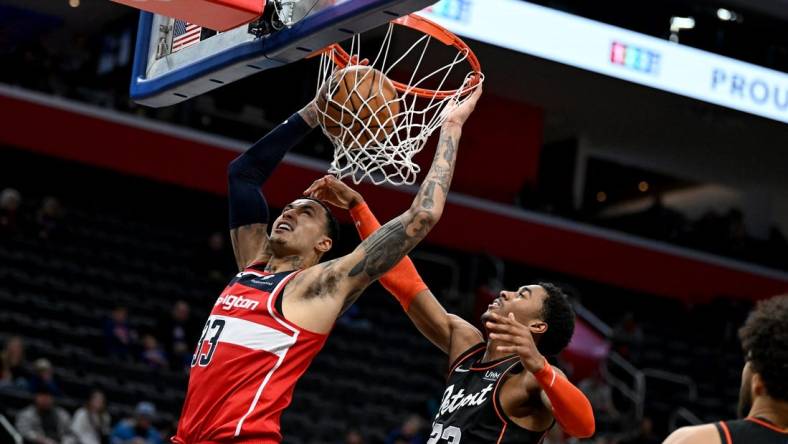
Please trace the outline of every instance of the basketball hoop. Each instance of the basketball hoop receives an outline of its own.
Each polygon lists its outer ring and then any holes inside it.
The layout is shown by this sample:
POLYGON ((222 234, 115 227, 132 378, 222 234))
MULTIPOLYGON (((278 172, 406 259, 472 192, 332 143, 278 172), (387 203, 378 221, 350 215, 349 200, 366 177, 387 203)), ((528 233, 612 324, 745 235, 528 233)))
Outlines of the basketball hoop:
POLYGON ((345 78, 351 76, 346 69, 356 60, 362 60, 360 34, 354 35, 349 52, 337 43, 322 50, 318 84, 318 111, 324 134, 335 144, 334 157, 328 172, 341 178, 350 177, 357 184, 366 178, 375 184, 390 183, 396 185, 413 184, 420 170, 412 158, 422 150, 429 137, 447 118, 446 105, 452 102, 462 104, 484 79, 477 57, 461 39, 438 24, 417 15, 407 15, 390 22, 376 55, 368 65, 374 69, 354 70, 354 81, 349 85, 345 78), (374 86, 374 82, 382 92, 392 84, 397 93, 393 99, 380 104, 380 94, 370 98, 374 86), (417 36, 412 44, 403 44, 394 35, 404 29, 414 31, 417 36), (427 55, 432 40, 436 40, 441 44, 427 55), (440 51, 451 53, 443 60, 437 60, 440 51), (460 70, 459 65, 466 65, 468 70, 460 70), (341 84, 342 94, 336 94, 341 84), (337 82, 338 75, 342 82, 337 82))

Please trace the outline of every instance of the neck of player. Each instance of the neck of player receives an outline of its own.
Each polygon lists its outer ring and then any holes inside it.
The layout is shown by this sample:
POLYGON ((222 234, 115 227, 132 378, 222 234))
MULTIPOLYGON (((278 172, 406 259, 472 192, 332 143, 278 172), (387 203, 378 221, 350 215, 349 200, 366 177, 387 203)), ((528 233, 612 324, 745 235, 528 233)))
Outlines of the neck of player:
POLYGON ((754 400, 748 416, 751 417, 757 417, 765 419, 772 423, 777 427, 788 430, 788 402, 776 400, 770 397, 762 396, 754 400))
POLYGON ((482 363, 493 361, 510 356, 514 355, 511 353, 505 353, 498 350, 497 347, 504 344, 496 340, 488 339, 485 353, 482 359, 482 363))
POLYGON ((279 257, 272 256, 266 266, 265 271, 271 273, 277 273, 306 268, 317 262, 317 259, 311 258, 307 258, 301 255, 288 255, 279 257))

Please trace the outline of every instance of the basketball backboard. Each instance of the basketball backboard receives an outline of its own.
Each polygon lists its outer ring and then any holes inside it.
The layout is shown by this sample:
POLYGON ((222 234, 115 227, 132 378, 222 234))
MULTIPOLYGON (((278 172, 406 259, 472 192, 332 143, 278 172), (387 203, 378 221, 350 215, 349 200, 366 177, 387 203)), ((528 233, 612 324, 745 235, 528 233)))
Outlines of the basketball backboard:
POLYGON ((136 102, 153 107, 172 105, 267 69, 300 60, 332 43, 339 42, 389 22, 394 19, 422 9, 437 2, 433 0, 280 0, 268 2, 265 12, 259 20, 222 33, 217 33, 183 21, 141 11, 131 83, 131 96, 136 102), (292 24, 288 26, 277 19, 277 14, 285 4, 292 8, 292 24))

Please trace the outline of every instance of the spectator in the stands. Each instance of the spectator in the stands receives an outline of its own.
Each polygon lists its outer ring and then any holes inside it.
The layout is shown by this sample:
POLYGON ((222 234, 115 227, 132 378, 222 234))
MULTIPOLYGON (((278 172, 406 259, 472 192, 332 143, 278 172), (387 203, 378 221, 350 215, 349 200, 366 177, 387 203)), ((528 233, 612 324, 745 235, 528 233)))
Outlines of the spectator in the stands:
POLYGON ((151 334, 145 334, 142 339, 141 361, 152 369, 163 369, 168 367, 169 362, 166 354, 162 347, 159 344, 158 340, 151 334))
POLYGON ((91 393, 89 398, 83 407, 79 408, 75 413, 71 425, 71 431, 76 440, 77 444, 102 444, 108 442, 111 429, 111 419, 106 407, 106 400, 103 392, 96 390, 91 393))
POLYGON ((110 317, 105 321, 104 330, 105 339, 108 353, 113 356, 120 359, 126 360, 130 357, 130 353, 134 343, 134 333, 131 329, 128 322, 128 309, 124 306, 116 306, 111 313, 110 317))
POLYGON ((600 368, 598 368, 588 377, 579 382, 578 387, 586 396, 589 400, 594 410, 594 416, 597 426, 597 430, 610 430, 620 415, 614 404, 611 387, 606 381, 600 368))
POLYGON ((16 419, 16 428, 26 443, 43 444, 74 444, 74 439, 70 431, 70 416, 66 410, 56 405, 54 395, 42 386, 34 395, 33 404, 19 412, 16 419))
POLYGON ((63 209, 59 201, 55 197, 49 196, 44 198, 41 205, 37 213, 36 220, 39 230, 39 237, 43 239, 50 239, 57 236, 62 228, 63 209))
POLYGON ((111 434, 110 444, 162 444, 162 439, 160 434, 153 425, 156 415, 156 408, 152 403, 143 401, 136 405, 134 417, 123 420, 116 425, 111 434))
POLYGON ((25 357, 25 347, 22 338, 18 336, 12 336, 6 342, 4 348, 0 354, 0 388, 10 388, 17 387, 23 389, 27 388, 27 381, 30 375, 25 357))
POLYGON ((637 363, 640 357, 640 353, 644 338, 644 334, 633 312, 627 312, 619 323, 614 329, 613 334, 613 338, 616 350, 623 356, 637 363))
POLYGON ((62 394, 55 377, 53 367, 50 361, 45 358, 40 358, 33 362, 33 371, 29 381, 30 391, 36 393, 43 389, 44 390, 56 396, 61 396, 62 394))
POLYGON ((4 188, 0 194, 0 235, 14 235, 19 231, 18 222, 18 214, 22 199, 20 193, 16 189, 10 188, 4 188))
POLYGON ((200 332, 200 328, 191 315, 191 310, 189 304, 182 300, 180 300, 175 303, 169 316, 159 321, 156 331, 162 335, 162 342, 170 361, 170 367, 174 370, 183 370, 189 366, 195 345, 199 338, 200 332))
POLYGON ((385 444, 423 444, 427 441, 422 433, 422 431, 425 421, 419 416, 414 414, 409 416, 401 426, 391 431, 385 439, 385 444))

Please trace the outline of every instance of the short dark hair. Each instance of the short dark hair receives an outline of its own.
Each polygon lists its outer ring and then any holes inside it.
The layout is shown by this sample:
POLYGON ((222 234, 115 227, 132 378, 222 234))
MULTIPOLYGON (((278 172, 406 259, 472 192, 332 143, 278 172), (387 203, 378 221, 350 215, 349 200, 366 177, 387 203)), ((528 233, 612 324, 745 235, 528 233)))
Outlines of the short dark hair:
POLYGON ((755 308, 749 315, 744 325, 739 331, 739 335, 744 353, 754 372, 758 373, 762 378, 770 397, 784 401, 788 401, 788 355, 788 295, 781 295, 758 303, 755 308))
POLYGON ((303 199, 309 200, 317 203, 324 209, 327 221, 325 228, 325 233, 332 241, 333 245, 337 244, 339 240, 339 235, 340 229, 338 221, 330 209, 326 204, 319 200, 311 197, 303 197, 303 199))
POLYGON ((562 351, 569 343, 573 335, 575 323, 575 313, 572 304, 567 295, 562 289, 553 283, 545 282, 540 282, 537 284, 544 289, 547 295, 543 302, 543 306, 541 315, 543 320, 548 326, 547 331, 542 335, 537 344, 537 348, 543 355, 550 356, 556 355, 562 351))

